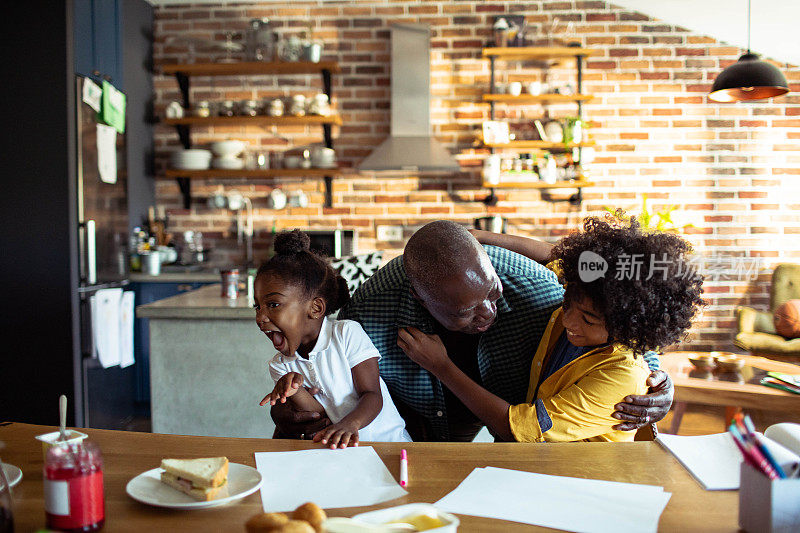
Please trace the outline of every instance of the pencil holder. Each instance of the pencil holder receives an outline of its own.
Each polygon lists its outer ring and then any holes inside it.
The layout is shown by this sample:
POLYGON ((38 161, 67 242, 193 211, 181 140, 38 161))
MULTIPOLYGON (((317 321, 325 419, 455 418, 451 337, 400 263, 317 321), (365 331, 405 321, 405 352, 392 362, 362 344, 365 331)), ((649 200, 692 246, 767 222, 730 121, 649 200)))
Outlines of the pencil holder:
POLYGON ((741 466, 739 497, 739 527, 745 531, 750 532, 790 533, 800 531, 800 478, 771 480, 765 475, 744 461, 741 466))

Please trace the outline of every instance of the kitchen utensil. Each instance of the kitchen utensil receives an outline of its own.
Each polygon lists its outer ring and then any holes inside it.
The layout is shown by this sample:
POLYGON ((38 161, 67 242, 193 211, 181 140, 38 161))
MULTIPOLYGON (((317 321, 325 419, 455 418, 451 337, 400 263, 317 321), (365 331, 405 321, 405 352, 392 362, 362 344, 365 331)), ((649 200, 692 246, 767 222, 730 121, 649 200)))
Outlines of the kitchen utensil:
POLYGON ((257 100, 245 100, 238 103, 238 114, 241 116, 250 116, 254 117, 258 115, 260 110, 260 102, 257 100))
POLYGON ((225 117, 231 117, 235 116, 235 102, 231 100, 225 100, 219 104, 217 115, 225 117))
POLYGON ((197 101, 193 107, 192 112, 194 116, 204 118, 209 117, 212 113, 212 106, 210 102, 206 101, 197 101))
POLYGON ((331 112, 328 94, 322 93, 318 93, 310 100, 307 106, 307 110, 308 114, 325 116, 329 116, 331 112))
POLYGON ((165 113, 166 117, 172 119, 178 119, 184 117, 184 109, 179 102, 174 101, 166 106, 165 113))
POLYGON ((275 98, 270 101, 267 107, 267 115, 275 117, 284 115, 284 101, 280 98, 275 98))
POLYGON ((308 198, 306 194, 302 191, 298 190, 299 191, 293 191, 288 194, 287 204, 292 207, 298 207, 302 208, 307 207, 308 203, 308 198))
POLYGON ((267 198, 267 205, 269 209, 273 209, 278 210, 285 208, 287 202, 287 198, 284 192, 280 188, 276 188, 272 190, 267 198))
POLYGON ((303 55, 303 48, 301 40, 297 36, 292 36, 285 40, 280 42, 278 46, 278 54, 281 60, 292 62, 299 61, 303 55))
POLYGON ((306 107, 306 99, 304 95, 293 95, 291 98, 289 113, 294 116, 304 116, 306 113, 305 105, 306 107))
POLYGON ((149 250, 141 253, 143 265, 146 274, 152 276, 156 276, 160 275, 161 269, 161 253, 157 250, 149 250))
POLYGON ((522 90, 522 86, 521 82, 515 82, 510 82, 508 86, 508 91, 510 95, 514 96, 518 96, 521 94, 522 90))
POLYGON ((321 60, 322 54, 322 44, 315 42, 303 43, 303 59, 310 62, 317 63, 321 60))
POLYGON ((235 157, 241 154, 244 150, 246 146, 246 143, 240 140, 229 140, 225 141, 215 142, 210 145, 210 148, 214 155, 221 157, 235 157))
POLYGON ((411 532, 420 531, 411 524, 404 523, 384 524, 372 524, 359 521, 352 518, 340 517, 332 517, 325 520, 323 524, 324 530, 328 533, 380 533, 411 532))
POLYGON ((501 171, 501 158, 499 154, 491 154, 486 157, 483 165, 482 174, 483 180, 488 184, 499 184, 501 171))
POLYGON ((211 167, 217 169, 229 169, 233 170, 242 169, 244 166, 244 160, 239 158, 235 156, 227 156, 225 157, 220 157, 213 159, 211 163, 211 167))
POLYGON ((283 159, 284 167, 288 169, 293 169, 300 168, 301 163, 302 159, 300 156, 294 155, 286 155, 283 159))
POLYGON ((252 61, 275 61, 276 47, 278 39, 278 35, 273 28, 268 18, 259 18, 257 19, 251 19, 246 34, 246 40, 245 55, 247 60, 252 61))
POLYGON ((460 523, 459 519, 454 515, 440 510, 430 503, 411 503, 367 512, 354 515, 353 519, 360 522, 378 525, 394 525, 392 523, 419 524, 418 530, 424 530, 433 533, 455 533, 460 523))
POLYGON ((712 369, 715 367, 715 363, 714 359, 710 355, 702 354, 698 354, 693 357, 688 358, 692 365, 699 370, 703 371, 712 369))
POLYGON ((488 231, 495 233, 506 233, 507 227, 507 219, 498 215, 493 215, 491 216, 485 216, 474 219, 474 227, 477 229, 488 231))
POLYGON ((528 83, 526 87, 528 94, 536 96, 542 94, 542 83, 538 81, 534 81, 528 83))
POLYGON ((66 429, 67 405, 67 397, 62 394, 59 398, 59 441, 63 441, 67 440, 66 429))
POLYGON ((563 142, 564 136, 564 132, 563 127, 561 123, 555 120, 550 120, 544 124, 544 131, 548 142, 557 143, 563 142))
POLYGON ((311 150, 310 158, 312 167, 317 168, 331 168, 336 166, 336 155, 335 150, 322 146, 314 146, 311 150))

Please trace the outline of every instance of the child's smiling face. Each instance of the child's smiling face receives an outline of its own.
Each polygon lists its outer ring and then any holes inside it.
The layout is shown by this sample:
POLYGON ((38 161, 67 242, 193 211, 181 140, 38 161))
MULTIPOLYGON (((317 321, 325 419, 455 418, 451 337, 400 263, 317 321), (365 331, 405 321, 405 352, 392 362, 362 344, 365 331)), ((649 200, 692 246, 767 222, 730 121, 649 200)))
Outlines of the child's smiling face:
POLYGON ((258 276, 255 282, 255 299, 256 321, 259 328, 269 337, 277 351, 287 356, 294 356, 298 351, 305 356, 313 347, 318 336, 324 314, 324 302, 319 298, 309 298, 303 294, 303 289, 295 284, 287 283, 280 277, 268 274, 258 276))

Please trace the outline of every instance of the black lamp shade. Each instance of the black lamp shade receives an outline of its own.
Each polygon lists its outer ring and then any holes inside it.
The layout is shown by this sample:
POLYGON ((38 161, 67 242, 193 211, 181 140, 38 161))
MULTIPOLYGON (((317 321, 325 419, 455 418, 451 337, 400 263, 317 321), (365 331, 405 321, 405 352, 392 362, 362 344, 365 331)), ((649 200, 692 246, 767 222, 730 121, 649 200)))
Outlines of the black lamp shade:
POLYGON ((778 68, 767 62, 760 60, 758 55, 751 53, 746 53, 740 57, 738 61, 724 69, 715 79, 709 99, 719 102, 733 102, 751 100, 759 100, 782 95, 789 91, 786 79, 778 68))

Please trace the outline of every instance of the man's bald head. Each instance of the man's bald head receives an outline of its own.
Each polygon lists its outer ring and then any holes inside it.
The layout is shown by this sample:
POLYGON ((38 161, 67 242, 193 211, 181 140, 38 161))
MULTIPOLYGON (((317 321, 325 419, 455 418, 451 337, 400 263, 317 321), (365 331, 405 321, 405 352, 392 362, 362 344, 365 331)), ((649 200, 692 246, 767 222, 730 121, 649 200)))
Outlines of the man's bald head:
POLYGON ((485 330, 493 321, 496 315, 494 303, 502 294, 502 287, 486 252, 473 236, 462 226, 451 221, 439 220, 425 225, 412 235, 405 248, 403 255, 404 268, 413 289, 422 303, 440 323, 448 329, 471 333, 478 333, 485 330))

